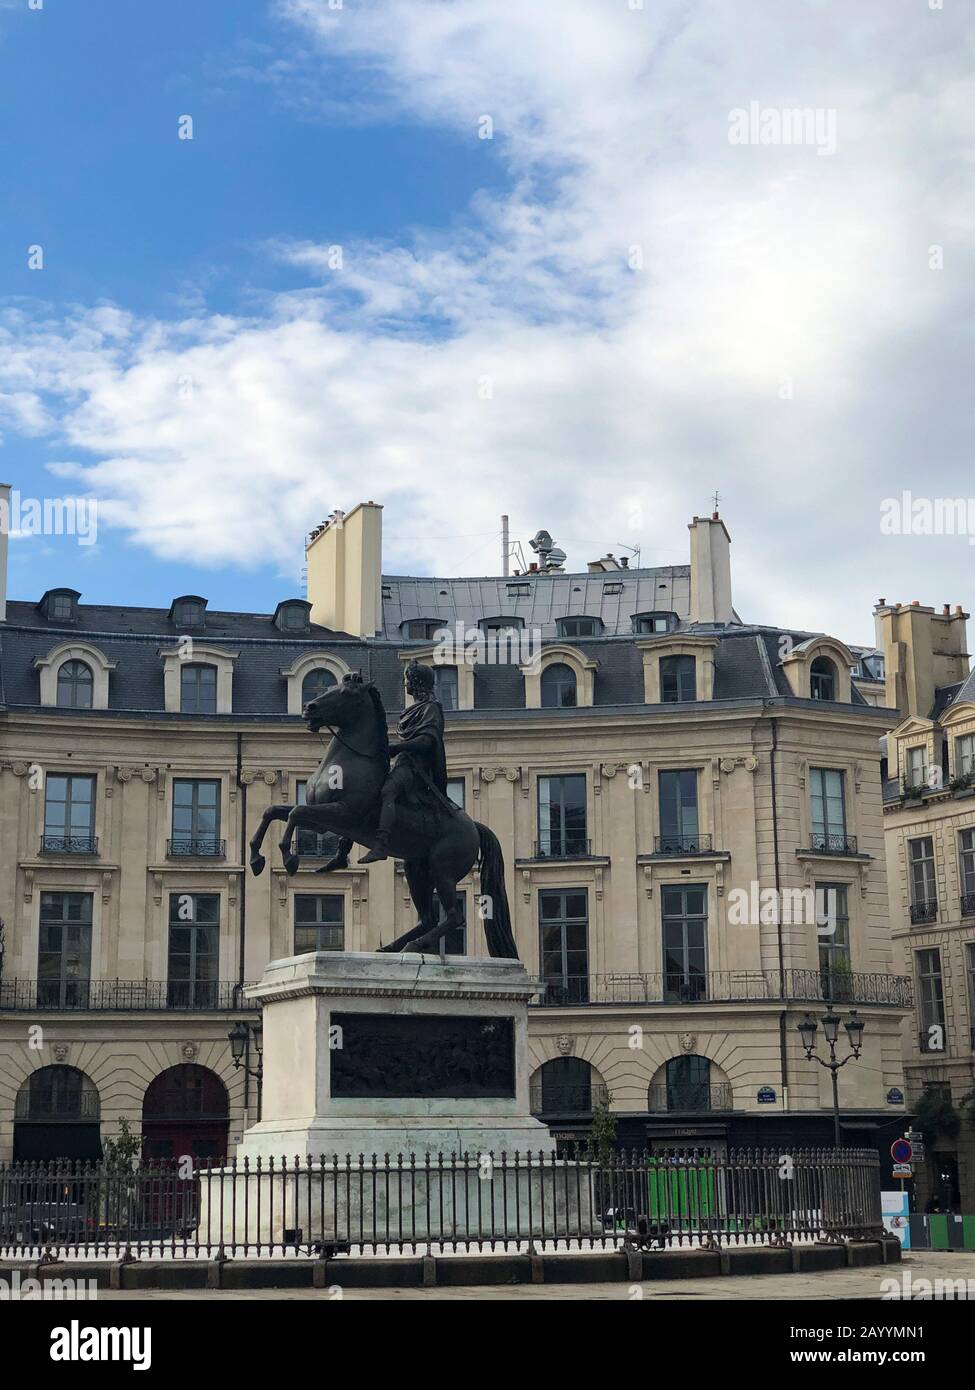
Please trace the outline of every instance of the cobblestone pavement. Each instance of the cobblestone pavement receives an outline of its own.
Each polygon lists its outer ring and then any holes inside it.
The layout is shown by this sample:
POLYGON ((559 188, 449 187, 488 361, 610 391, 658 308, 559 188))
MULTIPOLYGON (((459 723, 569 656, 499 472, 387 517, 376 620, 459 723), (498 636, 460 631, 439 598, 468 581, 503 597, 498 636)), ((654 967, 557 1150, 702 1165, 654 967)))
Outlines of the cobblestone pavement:
POLYGON ((316 1290, 185 1291, 99 1292, 99 1302, 117 1300, 131 1301, 176 1300, 237 1301, 241 1300, 296 1301, 319 1300, 375 1301, 456 1300, 584 1300, 627 1301, 636 1299, 721 1300, 763 1301, 788 1299, 843 1300, 854 1298, 882 1299, 885 1280, 895 1279, 903 1290, 908 1272, 912 1279, 970 1281, 967 1292, 975 1302, 975 1252, 919 1252, 906 1255, 901 1265, 864 1269, 853 1269, 806 1275, 762 1275, 688 1280, 650 1281, 636 1285, 616 1284, 539 1285, 445 1288, 316 1290))

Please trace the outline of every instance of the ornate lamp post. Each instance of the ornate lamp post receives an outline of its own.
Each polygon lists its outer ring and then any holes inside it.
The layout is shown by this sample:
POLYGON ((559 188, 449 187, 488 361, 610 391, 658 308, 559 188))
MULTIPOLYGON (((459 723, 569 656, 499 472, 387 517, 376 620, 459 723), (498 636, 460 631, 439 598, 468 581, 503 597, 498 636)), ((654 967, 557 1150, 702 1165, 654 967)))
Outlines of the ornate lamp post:
POLYGON ((838 1092, 838 1071, 850 1061, 859 1058, 863 1040, 864 1025, 856 1010, 850 1010, 850 1015, 843 1025, 847 1033, 851 1050, 842 1060, 837 1060, 836 1049, 842 1019, 833 1009, 832 1004, 828 1004, 826 1013, 822 1016, 823 1034, 829 1049, 829 1060, 819 1057, 815 1050, 818 1025, 810 1012, 806 1012, 802 1021, 797 1026, 808 1061, 814 1059, 829 1070, 831 1074, 834 1120, 834 1147, 840 1148, 840 1114, 838 1092))
POLYGON ((263 1072, 263 1036, 261 1024, 249 1024, 241 1021, 234 1025, 228 1034, 235 1070, 243 1067, 246 1075, 255 1079, 257 1090, 258 1119, 261 1115, 263 1072), (250 1051, 252 1041, 258 1062, 254 1068, 250 1064, 250 1051))

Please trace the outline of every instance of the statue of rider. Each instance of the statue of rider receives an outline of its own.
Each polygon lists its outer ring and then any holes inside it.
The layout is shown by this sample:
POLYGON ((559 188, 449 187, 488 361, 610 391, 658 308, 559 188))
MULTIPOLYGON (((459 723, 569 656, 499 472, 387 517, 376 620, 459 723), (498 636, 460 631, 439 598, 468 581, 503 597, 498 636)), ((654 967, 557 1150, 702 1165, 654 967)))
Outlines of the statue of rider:
POLYGON ((418 785, 432 786, 446 802, 447 785, 443 707, 434 697, 435 674, 432 668, 413 660, 405 669, 406 688, 414 703, 403 712, 398 725, 399 741, 390 740, 390 752, 395 762, 383 785, 377 838, 374 847, 357 862, 367 864, 388 858, 390 837, 395 824, 398 802, 408 797, 418 785))

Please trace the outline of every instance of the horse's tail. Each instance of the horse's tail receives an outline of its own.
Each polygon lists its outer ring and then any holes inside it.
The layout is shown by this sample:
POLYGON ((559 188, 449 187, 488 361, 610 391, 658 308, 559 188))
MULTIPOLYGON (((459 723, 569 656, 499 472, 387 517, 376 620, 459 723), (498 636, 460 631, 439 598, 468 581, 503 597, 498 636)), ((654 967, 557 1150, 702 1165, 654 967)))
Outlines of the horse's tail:
POLYGON ((485 825, 475 821, 480 844, 479 863, 481 894, 488 899, 488 912, 484 919, 486 938, 490 957, 519 959, 517 947, 513 936, 510 912, 505 886, 503 853, 496 835, 485 825))

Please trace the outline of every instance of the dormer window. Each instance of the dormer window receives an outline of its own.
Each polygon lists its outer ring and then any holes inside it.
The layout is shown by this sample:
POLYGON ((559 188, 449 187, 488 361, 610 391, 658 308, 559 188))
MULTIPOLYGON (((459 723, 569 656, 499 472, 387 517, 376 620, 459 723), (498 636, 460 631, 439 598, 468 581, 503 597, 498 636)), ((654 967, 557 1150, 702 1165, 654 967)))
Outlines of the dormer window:
POLYGON ((591 616, 580 615, 560 618, 558 622, 558 635, 567 638, 581 638, 598 636, 602 627, 601 619, 591 616))
POLYGON ((305 632, 309 629, 311 604, 304 600, 288 600, 278 604, 272 621, 279 630, 287 632, 305 632))
POLYGON ((660 683, 661 701, 667 703, 681 703, 697 700, 696 681, 696 662, 694 656, 684 655, 663 658, 660 662, 660 683))
POLYGON ((500 616, 483 619, 480 624, 482 631, 486 632, 505 632, 509 631, 520 632, 524 626, 524 619, 517 616, 507 617, 500 616))
POLYGON ((664 634, 676 630, 679 621, 676 613, 668 611, 659 611, 638 614, 634 614, 632 620, 634 632, 641 635, 664 634))
POLYGON ((810 670, 810 690, 811 698, 816 700, 833 701, 837 698, 836 693, 836 669, 832 661, 825 657, 817 657, 812 663, 810 670))
POLYGON ((433 640, 444 625, 442 619, 426 619, 421 618, 405 620, 400 626, 403 637, 408 640, 433 640))
POLYGON ((80 597, 80 592, 69 589, 63 588, 48 591, 43 597, 39 606, 47 621, 60 623, 73 622, 77 619, 77 602, 80 597))
POLYGON ((177 628, 184 629, 198 629, 203 627, 205 623, 206 599, 196 596, 187 595, 177 598, 173 603, 170 610, 170 619, 177 628))
POLYGON ((508 596, 514 598, 531 596, 531 585, 530 581, 523 582, 519 581, 506 584, 506 591, 508 596))

